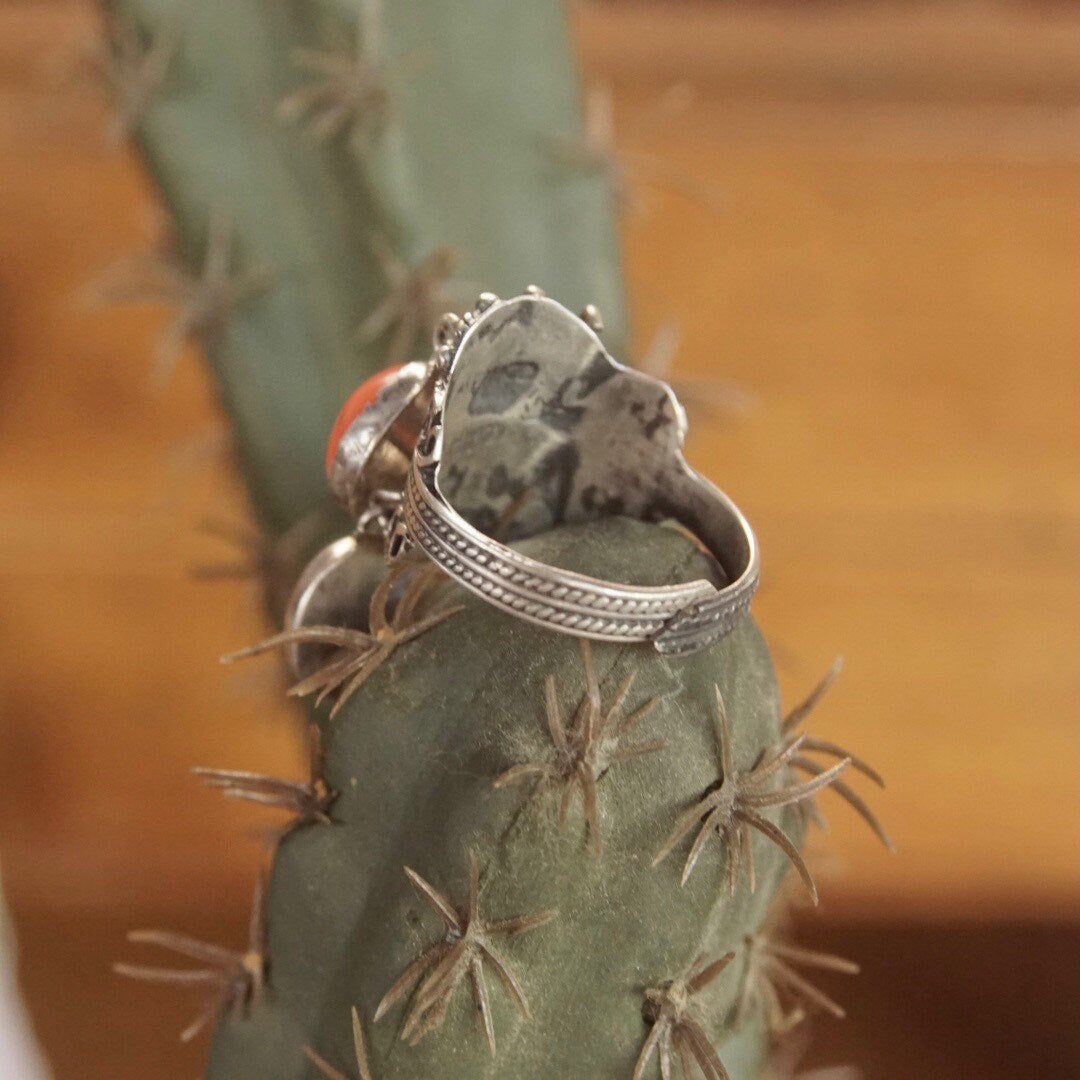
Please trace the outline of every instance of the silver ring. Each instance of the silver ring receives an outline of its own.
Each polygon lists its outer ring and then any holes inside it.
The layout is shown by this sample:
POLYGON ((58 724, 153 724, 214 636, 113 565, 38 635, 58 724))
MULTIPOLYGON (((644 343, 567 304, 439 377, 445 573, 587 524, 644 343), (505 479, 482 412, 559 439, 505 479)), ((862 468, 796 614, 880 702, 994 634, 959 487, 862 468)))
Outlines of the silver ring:
POLYGON ((374 402, 352 421, 331 459, 331 486, 358 518, 387 528, 389 556, 396 557, 415 545, 457 582, 509 614, 557 631, 600 640, 652 643, 661 654, 686 654, 704 647, 731 631, 748 607, 760 574, 758 546, 746 518, 725 494, 689 466, 681 453, 687 427, 685 413, 666 383, 617 363, 600 343, 598 314, 591 307, 578 316, 533 288, 505 302, 487 293, 465 317, 445 316, 437 332, 435 353, 428 365, 408 365, 388 375, 374 402), (618 514, 650 521, 674 520, 691 533, 720 566, 728 583, 720 588, 705 580, 650 588, 600 580, 538 562, 495 538, 508 509, 515 511, 505 539, 534 534, 558 524, 618 514), (411 457, 401 432, 416 431, 418 414, 425 414, 411 457))

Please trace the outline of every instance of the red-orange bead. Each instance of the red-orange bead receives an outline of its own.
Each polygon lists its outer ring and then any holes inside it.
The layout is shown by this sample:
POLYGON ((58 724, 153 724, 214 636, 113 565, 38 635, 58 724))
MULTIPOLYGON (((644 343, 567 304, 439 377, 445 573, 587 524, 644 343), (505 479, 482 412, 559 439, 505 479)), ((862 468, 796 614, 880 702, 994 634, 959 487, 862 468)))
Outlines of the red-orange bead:
POLYGON ((404 365, 399 365, 385 369, 367 379, 350 395, 338 415, 332 428, 327 447, 325 463, 326 471, 329 476, 341 441, 348 429, 364 410, 374 402, 387 382, 400 371, 404 365))

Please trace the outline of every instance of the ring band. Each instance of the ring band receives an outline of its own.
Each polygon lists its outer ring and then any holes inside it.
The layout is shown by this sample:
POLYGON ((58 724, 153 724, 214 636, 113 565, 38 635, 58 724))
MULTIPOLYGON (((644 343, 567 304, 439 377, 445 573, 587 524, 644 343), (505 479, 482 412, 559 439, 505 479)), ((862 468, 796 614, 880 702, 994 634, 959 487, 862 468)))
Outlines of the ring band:
MULTIPOLYGON (((660 653, 677 655, 693 652, 728 634, 746 609, 757 585, 757 557, 752 534, 744 522, 737 533, 748 542, 739 559, 744 569, 730 586, 719 589, 704 580, 669 586, 637 587, 601 580, 541 563, 496 541, 470 526, 425 482, 415 467, 409 475, 402 518, 406 532, 447 574, 495 606, 525 620, 559 631, 598 640, 633 642, 652 641, 660 653)), ((714 491, 733 517, 743 520, 737 509, 718 491, 714 491)))

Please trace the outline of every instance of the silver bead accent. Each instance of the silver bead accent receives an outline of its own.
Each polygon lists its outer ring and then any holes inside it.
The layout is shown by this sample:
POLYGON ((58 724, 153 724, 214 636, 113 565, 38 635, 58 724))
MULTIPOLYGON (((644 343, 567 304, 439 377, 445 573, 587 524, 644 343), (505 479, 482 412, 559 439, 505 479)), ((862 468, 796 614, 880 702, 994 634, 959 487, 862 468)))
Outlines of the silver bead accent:
POLYGON ((538 286, 534 285, 528 285, 525 290, 525 293, 530 296, 538 298, 542 298, 546 296, 545 291, 538 286))
POLYGON ((579 316, 583 322, 598 334, 603 332, 604 326, 603 319, 599 310, 594 304, 588 304, 582 310, 579 316))
POLYGON ((491 292, 482 292, 478 297, 474 307, 477 314, 483 313, 499 301, 498 295, 491 292))
POLYGON ((436 350, 452 349, 456 344, 459 337, 465 327, 465 321, 454 312, 446 312, 439 320, 436 326, 433 337, 436 350))

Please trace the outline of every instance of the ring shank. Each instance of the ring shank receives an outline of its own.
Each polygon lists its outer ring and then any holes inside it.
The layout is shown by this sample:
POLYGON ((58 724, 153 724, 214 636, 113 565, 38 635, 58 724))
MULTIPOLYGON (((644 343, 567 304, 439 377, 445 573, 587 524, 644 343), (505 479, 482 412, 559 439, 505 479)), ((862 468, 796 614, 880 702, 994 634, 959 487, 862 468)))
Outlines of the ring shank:
POLYGON ((402 522, 408 537, 448 574, 492 604, 518 617, 557 631, 598 640, 653 643, 660 653, 675 654, 694 652, 728 633, 748 606, 760 575, 756 540, 745 518, 725 494, 687 466, 666 496, 664 512, 695 535, 723 568, 729 583, 721 589, 703 580, 664 586, 634 586, 602 580, 547 565, 511 549, 473 527, 452 508, 437 490, 433 469, 422 467, 414 460, 406 483, 402 522))

